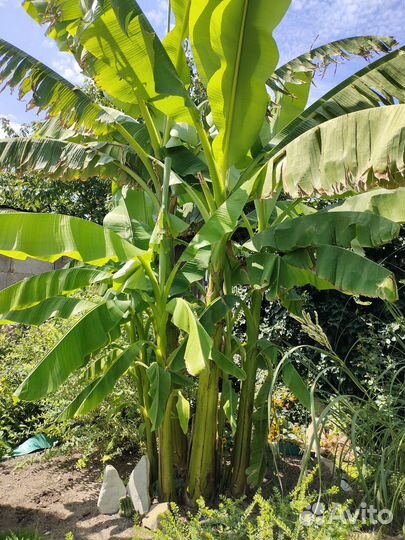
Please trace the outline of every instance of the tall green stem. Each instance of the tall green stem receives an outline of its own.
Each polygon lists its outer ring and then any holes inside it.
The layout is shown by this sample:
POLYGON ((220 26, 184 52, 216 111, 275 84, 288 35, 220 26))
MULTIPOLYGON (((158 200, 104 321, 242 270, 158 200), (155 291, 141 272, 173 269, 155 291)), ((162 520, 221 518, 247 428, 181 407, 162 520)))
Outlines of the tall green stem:
POLYGON ((151 479, 153 483, 158 477, 158 459, 156 435, 152 430, 152 425, 147 411, 148 411, 150 407, 149 386, 149 382, 141 368, 139 368, 141 384, 143 391, 143 404, 142 412, 145 426, 146 444, 146 449, 150 464, 151 470, 151 479))
POLYGON ((164 171, 162 195, 162 205, 159 218, 160 234, 159 271, 159 283, 162 293, 165 286, 166 281, 171 264, 171 254, 172 242, 171 242, 168 234, 169 230, 169 187, 171 167, 171 159, 167 157, 164 163, 164 171))
POLYGON ((197 406, 188 476, 187 496, 192 505, 201 496, 208 500, 212 498, 215 489, 216 479, 216 441, 218 398, 218 369, 216 365, 212 363, 200 374, 197 399, 197 406))
MULTIPOLYGON (((241 389, 234 449, 232 459, 231 493, 238 498, 244 494, 246 487, 246 470, 249 466, 252 434, 252 420, 255 394, 255 390, 257 370, 257 350, 256 345, 259 334, 261 309, 263 298, 263 292, 255 290, 252 295, 250 315, 247 319, 247 353, 244 365, 246 374, 246 379, 242 382, 241 389)), ((258 220, 258 231, 261 232, 265 230, 269 219, 277 202, 281 189, 279 189, 269 204, 262 200, 255 201, 258 220)))
MULTIPOLYGON (((216 464, 217 438, 219 370, 213 362, 209 362, 208 366, 200 373, 199 380, 194 428, 188 475, 187 496, 190 503, 194 504, 201 496, 209 500, 213 497, 216 485, 216 464)), ((223 272, 218 267, 211 269, 210 280, 206 300, 207 306, 221 294, 223 281, 223 272)), ((215 330, 213 341, 213 348, 219 349, 223 338, 223 323, 218 323, 215 330)))
MULTIPOLYGON (((160 235, 158 284, 159 292, 156 309, 158 314, 157 329, 157 353, 158 361, 165 370, 167 368, 168 356, 177 346, 178 338, 176 329, 168 320, 168 314, 166 309, 167 297, 165 293, 167 282, 173 266, 173 241, 169 232, 170 190, 169 186, 171 169, 171 158, 165 157, 162 193, 162 204, 159 216, 159 231, 160 235)), ((178 418, 174 414, 174 402, 176 394, 173 390, 166 405, 163 422, 159 432, 159 493, 161 500, 170 501, 175 500, 174 475, 174 449, 178 447, 173 440, 173 433, 176 433, 178 418)))
MULTIPOLYGON (((146 440, 146 449, 150 464, 151 470, 151 476, 152 482, 158 479, 158 469, 156 436, 152 431, 152 425, 148 413, 150 407, 149 386, 149 381, 144 370, 141 366, 136 366, 134 371, 136 380, 139 398, 141 402, 141 412, 144 420, 146 440)), ((142 340, 146 340, 146 333, 140 316, 134 313, 130 328, 130 337, 132 344, 136 339, 136 335, 142 340)), ((144 346, 141 353, 142 363, 147 365, 146 350, 144 346)))
MULTIPOLYGON (((226 392, 223 390, 228 382, 229 378, 228 374, 227 374, 222 371, 220 375, 222 382, 222 390, 219 410, 218 431, 218 461, 220 465, 223 459, 224 449, 224 437, 226 417, 224 409, 225 404, 226 392)), ((233 330, 232 313, 228 312, 225 319, 226 323, 226 331, 224 334, 223 353, 229 358, 231 358, 232 350, 232 334, 233 330)), ((226 260, 224 267, 224 295, 232 295, 232 271, 228 260, 226 260)), ((225 485, 227 481, 224 477, 221 481, 221 484, 225 485)), ((231 250, 232 249, 229 242, 227 248, 231 250)))
POLYGON ((175 394, 173 391, 167 404, 162 426, 159 430, 159 496, 162 501, 173 501, 175 497, 173 474, 173 451, 172 428, 172 417, 175 394))
POLYGON ((250 460, 251 435, 252 431, 252 420, 256 378, 257 368, 257 354, 256 343, 259 335, 260 315, 263 295, 261 291, 254 291, 252 297, 252 304, 251 309, 252 319, 252 323, 248 325, 247 353, 245 363, 246 379, 242 382, 238 414, 237 425, 232 463, 233 466, 231 484, 231 492, 235 497, 239 497, 244 494, 246 487, 246 473, 250 460))
POLYGON ((214 195, 217 206, 219 206, 225 201, 226 195, 226 188, 219 174, 217 166, 213 156, 212 148, 205 130, 201 122, 201 118, 197 109, 191 107, 190 112, 202 146, 207 163, 214 191, 214 195))

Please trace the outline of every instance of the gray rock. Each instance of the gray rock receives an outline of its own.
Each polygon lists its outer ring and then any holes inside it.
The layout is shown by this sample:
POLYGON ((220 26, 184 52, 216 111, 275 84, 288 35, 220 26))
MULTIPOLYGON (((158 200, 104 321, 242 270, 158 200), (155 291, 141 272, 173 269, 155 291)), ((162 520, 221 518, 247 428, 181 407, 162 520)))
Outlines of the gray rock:
POLYGON ((120 499, 126 496, 126 489, 116 469, 112 465, 107 465, 104 472, 104 477, 97 504, 98 509, 101 514, 114 514, 119 511, 120 499))
POLYGON ((340 470, 337 466, 336 462, 334 460, 321 456, 320 457, 320 463, 323 475, 324 473, 328 474, 329 476, 333 476, 336 472, 340 470))
POLYGON ((345 492, 349 492, 353 491, 352 487, 351 486, 347 480, 347 478, 343 477, 342 477, 340 482, 340 486, 343 491, 345 492))
POLYGON ((142 515, 146 514, 149 511, 151 504, 149 492, 150 472, 150 464, 147 456, 143 456, 132 472, 130 476, 127 488, 128 494, 131 498, 135 511, 142 515))
POLYGON ((157 531, 159 527, 162 514, 169 511, 169 503, 165 502, 164 503, 160 503, 152 506, 150 510, 147 514, 142 521, 142 526, 152 531, 157 531))

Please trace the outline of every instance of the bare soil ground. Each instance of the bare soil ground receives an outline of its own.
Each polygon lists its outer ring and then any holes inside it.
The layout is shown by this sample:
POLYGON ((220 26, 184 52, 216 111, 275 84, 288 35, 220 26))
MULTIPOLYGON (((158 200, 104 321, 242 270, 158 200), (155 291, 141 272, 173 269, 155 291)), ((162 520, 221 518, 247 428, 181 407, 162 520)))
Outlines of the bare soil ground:
MULTIPOLYGON (((115 516, 99 515, 97 508, 97 499, 101 484, 100 474, 103 466, 98 463, 84 470, 77 470, 76 463, 78 455, 69 457, 63 456, 45 460, 39 456, 19 458, 0 463, 0 532, 28 530, 41 533, 51 540, 63 540, 68 532, 72 532, 76 540, 132 539, 134 534, 132 520, 115 516)), ((136 463, 128 461, 114 464, 125 481, 136 463)))

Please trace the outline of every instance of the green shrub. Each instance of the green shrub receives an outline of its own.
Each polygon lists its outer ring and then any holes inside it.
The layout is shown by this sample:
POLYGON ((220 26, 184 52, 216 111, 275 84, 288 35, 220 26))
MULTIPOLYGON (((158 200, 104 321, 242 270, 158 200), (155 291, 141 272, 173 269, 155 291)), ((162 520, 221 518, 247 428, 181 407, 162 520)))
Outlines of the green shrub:
MULTIPOLYGON (((287 497, 283 497, 279 492, 275 491, 273 497, 267 501, 259 492, 255 495, 251 504, 246 504, 244 500, 234 500, 227 498, 223 498, 217 509, 209 508, 202 499, 197 501, 198 507, 196 512, 183 516, 178 506, 174 504, 170 505, 173 512, 162 515, 161 528, 156 534, 156 540, 309 540, 346 540, 356 528, 346 520, 331 519, 331 510, 326 510, 322 519, 315 520, 311 525, 306 526, 303 518, 305 510, 318 501, 318 492, 310 492, 309 488, 317 473, 314 469, 304 480, 301 485, 287 497)), ((332 488, 325 493, 324 498, 330 502, 337 495, 337 488, 332 488)), ((348 503, 339 507, 338 514, 342 514, 348 509, 348 503)))
POLYGON ((44 540, 44 537, 34 532, 18 532, 16 533, 10 532, 6 533, 0 533, 0 540, 44 540))
POLYGON ((13 448, 34 434, 44 426, 44 421, 47 410, 45 403, 33 403, 18 401, 12 396, 17 387, 33 368, 37 359, 49 348, 53 346, 61 335, 60 326, 56 323, 44 325, 40 328, 33 327, 28 330, 17 326, 3 327, 0 331, 0 438, 1 442, 0 453, 0 458, 8 455, 13 448))
MULTIPOLYGON (((79 450, 85 454, 78 464, 81 468, 86 466, 90 455, 97 451, 105 462, 120 454, 137 449, 142 439, 142 433, 139 429, 140 415, 133 379, 130 372, 120 381, 107 403, 103 403, 96 410, 85 417, 70 421, 61 422, 56 419, 79 392, 83 378, 91 380, 91 374, 88 369, 84 368, 72 377, 69 385, 65 385, 56 392, 45 399, 35 403, 16 401, 13 394, 17 387, 35 366, 39 358, 56 343, 68 328, 66 321, 52 320, 38 327, 21 327, 12 326, 0 328, 0 459, 9 456, 13 448, 36 433, 43 433, 57 439, 61 446, 62 451, 79 450)), ((118 342, 112 346, 121 346, 118 342)))

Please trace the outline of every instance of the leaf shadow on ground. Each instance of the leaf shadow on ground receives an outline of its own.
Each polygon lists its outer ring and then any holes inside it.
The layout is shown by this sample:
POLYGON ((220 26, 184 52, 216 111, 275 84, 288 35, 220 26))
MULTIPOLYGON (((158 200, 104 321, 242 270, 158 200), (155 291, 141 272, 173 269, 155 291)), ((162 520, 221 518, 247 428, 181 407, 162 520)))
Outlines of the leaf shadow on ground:
MULTIPOLYGON (((6 461, 0 464, 0 532, 27 530, 35 530, 51 540, 63 540, 68 532, 72 532, 76 540, 85 540, 124 539, 133 537, 133 520, 115 516, 99 515, 97 508, 97 501, 101 483, 102 464, 97 461, 83 471, 76 468, 77 456, 59 456, 48 460, 41 459, 37 461, 29 457, 6 461)), ((130 458, 114 463, 122 478, 126 481, 135 463, 130 458)))

